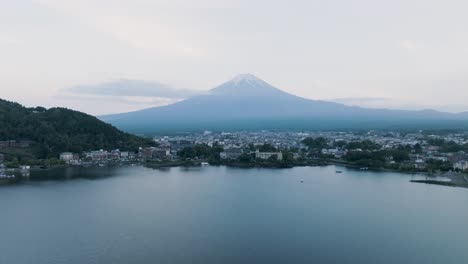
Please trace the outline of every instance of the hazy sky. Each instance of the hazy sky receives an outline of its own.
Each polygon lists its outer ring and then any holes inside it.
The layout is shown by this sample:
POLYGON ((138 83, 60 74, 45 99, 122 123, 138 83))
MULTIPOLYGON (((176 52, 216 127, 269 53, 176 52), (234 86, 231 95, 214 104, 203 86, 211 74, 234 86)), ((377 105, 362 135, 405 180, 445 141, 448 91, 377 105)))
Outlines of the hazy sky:
POLYGON ((395 0, 389 1, 367 0, 279 1, 271 0, 15 0, 0 0, 0 97, 28 105, 65 106, 93 114, 122 112, 170 102, 178 99, 180 91, 197 91, 210 89, 240 73, 252 73, 283 90, 306 98, 336 100, 350 104, 407 109, 432 108, 448 111, 468 111, 468 0, 395 0), (111 92, 109 86, 122 83, 145 84, 138 92, 111 92), (145 92, 155 84, 156 91, 145 92), (172 86, 178 88, 177 92, 169 92, 172 86))

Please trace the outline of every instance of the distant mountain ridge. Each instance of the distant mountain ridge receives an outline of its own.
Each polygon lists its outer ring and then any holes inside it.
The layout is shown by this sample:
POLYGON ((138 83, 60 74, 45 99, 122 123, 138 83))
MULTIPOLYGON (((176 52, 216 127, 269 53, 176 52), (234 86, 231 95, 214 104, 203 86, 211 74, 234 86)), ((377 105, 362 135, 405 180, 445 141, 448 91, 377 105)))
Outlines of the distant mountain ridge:
POLYGON ((371 109, 344 105, 339 103, 325 101, 305 99, 285 92, 250 74, 242 74, 202 95, 192 97, 180 102, 165 106, 150 108, 134 112, 103 116, 99 117, 102 121, 108 122, 124 130, 137 133, 168 131, 190 131, 207 129, 222 130, 268 129, 342 129, 399 127, 424 126, 467 127, 468 113, 453 114, 431 110, 414 111, 379 109, 371 109))

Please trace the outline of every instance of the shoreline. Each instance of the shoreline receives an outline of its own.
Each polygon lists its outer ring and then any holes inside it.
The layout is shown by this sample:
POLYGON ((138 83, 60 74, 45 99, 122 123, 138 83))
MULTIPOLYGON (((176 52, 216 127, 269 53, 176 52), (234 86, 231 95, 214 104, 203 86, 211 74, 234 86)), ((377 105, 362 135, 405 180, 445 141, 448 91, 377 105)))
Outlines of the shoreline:
MULTIPOLYGON (((112 162, 106 163, 104 167, 109 167, 126 165, 129 166, 136 164, 152 169, 160 169, 176 167, 197 167, 204 166, 203 163, 206 163, 211 166, 224 166, 234 168, 242 168, 246 169, 253 168, 278 169, 288 169, 298 167, 336 166, 341 166, 347 168, 359 170, 364 167, 343 161, 329 160, 326 161, 322 160, 311 161, 291 164, 271 163, 254 163, 226 162, 209 163, 203 160, 191 161, 175 161, 153 162, 112 162)), ((445 177, 451 180, 449 181, 444 181, 425 179, 427 180, 410 180, 410 182, 417 183, 421 183, 444 186, 468 188, 468 175, 454 172, 438 173, 432 173, 421 171, 407 171, 395 169, 382 168, 366 167, 366 169, 361 171, 388 172, 400 173, 410 175, 424 175, 431 178, 440 177, 445 177)), ((18 176, 17 174, 29 174, 30 172, 47 171, 64 168, 85 168, 100 167, 99 164, 91 164, 87 166, 81 165, 59 165, 47 167, 45 168, 33 167, 28 170, 23 170, 19 168, 11 169, 6 169, 5 172, 12 172, 18 176)), ((0 179, 0 185, 10 181, 6 179, 0 179)))
MULTIPOLYGON (((424 175, 431 178, 444 177, 450 179, 450 181, 428 180, 409 180, 413 183, 421 183, 444 186, 468 188, 468 175, 461 173, 451 172, 441 173, 443 172, 433 173, 421 171, 407 171, 394 169, 366 167, 363 171, 384 172, 400 173, 410 175, 424 175)), ((281 164, 270 164, 266 166, 263 164, 222 163, 216 164, 209 164, 212 166, 224 166, 234 168, 243 168, 247 169, 252 168, 281 169, 285 169, 299 167, 333 166, 340 166, 358 170, 363 167, 346 162, 334 161, 319 161, 317 162, 309 162, 298 164, 298 163, 285 166, 281 164)), ((155 165, 142 164, 143 166, 154 169, 176 167, 196 167, 201 166, 202 161, 191 161, 189 162, 185 162, 183 165, 179 162, 172 164, 165 164, 163 163, 155 165)))

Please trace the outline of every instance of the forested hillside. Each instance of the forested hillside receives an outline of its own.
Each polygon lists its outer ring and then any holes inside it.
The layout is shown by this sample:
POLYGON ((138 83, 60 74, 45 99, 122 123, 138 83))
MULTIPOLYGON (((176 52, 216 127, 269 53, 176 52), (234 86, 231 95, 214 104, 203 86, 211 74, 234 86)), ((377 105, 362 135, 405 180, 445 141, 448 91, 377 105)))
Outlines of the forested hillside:
POLYGON ((0 141, 11 140, 25 140, 32 141, 31 147, 34 151, 36 158, 42 158, 57 157, 58 153, 66 151, 78 153, 86 150, 101 149, 108 149, 135 150, 140 146, 146 146, 154 144, 152 140, 135 136, 121 131, 110 125, 101 121, 94 117, 83 113, 63 108, 54 108, 46 109, 42 107, 31 108, 27 108, 17 103, 6 101, 0 99, 0 141))

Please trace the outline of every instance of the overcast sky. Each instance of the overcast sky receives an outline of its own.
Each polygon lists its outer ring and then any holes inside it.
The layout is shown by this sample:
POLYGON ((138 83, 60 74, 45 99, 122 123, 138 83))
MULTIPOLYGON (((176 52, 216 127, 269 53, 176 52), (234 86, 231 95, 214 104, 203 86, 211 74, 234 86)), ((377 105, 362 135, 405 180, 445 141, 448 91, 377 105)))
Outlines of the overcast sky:
POLYGON ((21 0, 0 0, 0 98, 17 101, 26 105, 63 106, 94 114, 123 112, 172 102, 181 99, 181 92, 193 93, 210 89, 240 73, 252 73, 279 88, 293 94, 312 99, 335 100, 349 104, 406 109, 432 108, 447 111, 468 111, 468 0, 395 0, 389 1, 367 0, 290 0, 286 1, 264 0, 21 0), (134 94, 120 90, 113 91, 108 84, 141 83, 144 87, 134 94))

